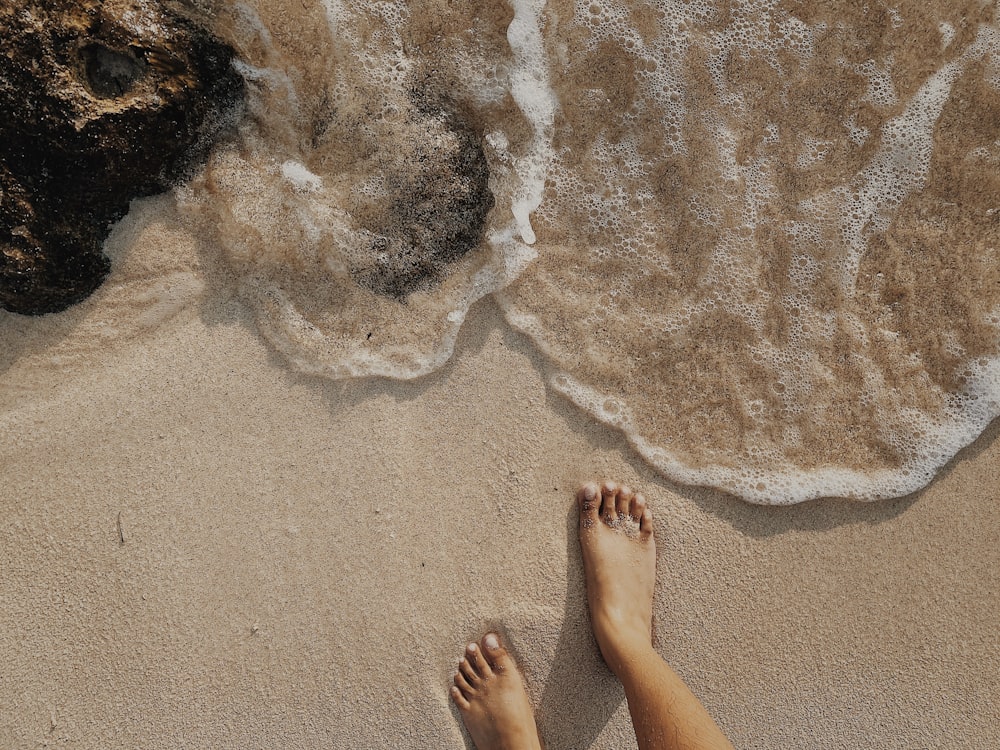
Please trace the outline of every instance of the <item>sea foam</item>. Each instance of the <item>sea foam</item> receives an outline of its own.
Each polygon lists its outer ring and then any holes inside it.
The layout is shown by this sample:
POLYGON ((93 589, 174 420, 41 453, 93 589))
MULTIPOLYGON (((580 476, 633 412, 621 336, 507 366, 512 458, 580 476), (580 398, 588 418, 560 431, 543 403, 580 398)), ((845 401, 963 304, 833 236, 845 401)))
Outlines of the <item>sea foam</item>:
POLYGON ((874 500, 915 491, 997 414, 996 329, 991 320, 999 229, 993 209, 1000 184, 988 167, 998 159, 996 85, 985 73, 997 55, 995 19, 982 3, 905 5, 898 13, 867 16, 839 4, 794 14, 777 2, 675 3, 567 2, 548 3, 551 56, 558 61, 556 155, 536 224, 539 258, 515 284, 498 295, 512 324, 533 338, 558 370, 552 385, 595 417, 621 430, 646 459, 676 481, 715 486, 759 503, 790 503, 824 495, 874 500), (941 24, 966 31, 940 46, 941 24), (922 38, 935 53, 914 61, 922 38))
MULTIPOLYGON (((534 6, 525 2, 509 46, 506 22, 487 30, 497 37, 488 50, 462 50, 446 63, 410 53, 413 4, 393 2, 348 7, 330 0, 320 7, 325 23, 301 34, 289 33, 284 5, 238 6, 219 22, 242 53, 239 65, 250 83, 250 119, 242 125, 237 142, 216 152, 204 174, 181 192, 182 209, 210 229, 239 281, 241 295, 255 311, 261 332, 299 371, 335 378, 369 376, 412 378, 434 371, 448 359, 465 314, 473 302, 509 283, 536 254, 523 239, 531 239, 529 216, 541 197, 553 106, 542 101, 545 71, 534 6), (453 206, 446 199, 435 206, 433 215, 421 204, 402 213, 400 185, 420 185, 427 172, 467 159, 456 144, 469 132, 480 138, 498 208, 488 213, 479 248, 427 272, 427 283, 414 282, 398 296, 371 290, 396 240, 380 231, 386 216, 404 231, 423 238, 448 225, 453 206), (502 99, 513 90, 515 103, 502 99)), ((406 246, 396 256, 406 262, 406 246)), ((455 201, 464 198, 458 185, 455 201)))
MULTIPOLYGON (((779 504, 832 495, 868 500, 905 494, 922 486, 999 413, 1000 213, 1000 46, 993 6, 981 0, 902 2, 890 10, 846 2, 666 0, 513 0, 474 8, 431 0, 342 3, 261 1, 252 6, 220 4, 214 16, 220 33, 235 45, 250 92, 249 116, 232 145, 216 152, 203 174, 179 192, 181 213, 210 233, 263 334, 298 370, 333 378, 425 376, 446 362, 469 306, 495 293, 511 325, 528 335, 551 363, 553 387, 596 418, 620 430, 649 462, 675 481, 714 486, 755 502, 779 504), (401 189, 466 152, 483 154, 493 199, 476 248, 444 263, 406 293, 384 294, 369 282, 395 257, 382 225, 400 214, 401 189)), ((415 234, 435 232, 435 222, 419 211, 415 234)), ((460 209, 443 198, 433 207, 440 218, 460 209)))

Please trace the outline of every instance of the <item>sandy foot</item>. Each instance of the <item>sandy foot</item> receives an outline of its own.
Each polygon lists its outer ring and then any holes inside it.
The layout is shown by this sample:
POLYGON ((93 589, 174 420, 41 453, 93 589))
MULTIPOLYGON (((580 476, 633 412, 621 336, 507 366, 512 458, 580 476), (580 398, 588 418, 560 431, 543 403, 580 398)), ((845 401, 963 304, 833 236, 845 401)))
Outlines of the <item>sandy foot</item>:
POLYGON ((652 607, 654 590, 656 557, 652 514, 643 496, 613 482, 605 481, 600 484, 589 483, 580 488, 577 497, 580 509, 579 535, 583 557, 589 606, 594 633, 605 661, 615 671, 624 653, 636 645, 650 646, 652 638, 652 607))
POLYGON ((532 709, 521 674, 512 658, 500 642, 496 634, 488 633, 479 644, 470 643, 454 677, 455 686, 451 688, 451 695, 478 750, 542 750, 532 709))

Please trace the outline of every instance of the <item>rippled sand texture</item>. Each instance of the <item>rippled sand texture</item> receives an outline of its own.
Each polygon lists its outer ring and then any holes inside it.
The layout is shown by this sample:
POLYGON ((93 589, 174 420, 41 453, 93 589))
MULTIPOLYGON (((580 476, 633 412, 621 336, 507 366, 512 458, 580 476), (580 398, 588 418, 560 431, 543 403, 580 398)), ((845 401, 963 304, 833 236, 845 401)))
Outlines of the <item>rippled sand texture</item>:
POLYGON ((555 366, 554 386, 598 419, 622 429, 645 458, 674 480, 716 486, 758 503, 788 503, 830 494, 867 500, 904 494, 922 486, 1000 411, 996 328, 1000 322, 1000 38, 992 4, 977 1, 884 3, 743 1, 590 2, 519 0, 471 5, 433 1, 356 3, 263 1, 200 3, 215 32, 236 48, 249 93, 248 113, 231 144, 217 150, 204 172, 178 192, 177 219, 195 239, 210 268, 225 267, 269 342, 298 370, 333 378, 378 375, 406 379, 432 372, 446 361, 470 304, 496 291, 510 323, 530 336, 555 366))
POLYGON ((511 322, 536 340, 559 369, 554 385, 602 421, 621 427, 644 456, 674 480, 714 485, 758 502, 785 503, 828 494, 867 499, 904 494, 921 486, 998 412, 997 318, 1000 301, 1000 48, 992 4, 981 2, 634 2, 552 0, 546 7, 546 43, 560 109, 555 124, 555 159, 535 222, 538 259, 502 299, 511 322))

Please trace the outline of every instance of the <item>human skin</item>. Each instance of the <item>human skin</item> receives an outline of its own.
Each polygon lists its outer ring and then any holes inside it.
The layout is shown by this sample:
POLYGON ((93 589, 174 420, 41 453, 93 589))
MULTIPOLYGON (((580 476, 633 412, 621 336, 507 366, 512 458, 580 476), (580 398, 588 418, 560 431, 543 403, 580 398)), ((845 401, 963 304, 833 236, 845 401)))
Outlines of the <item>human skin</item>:
MULTIPOLYGON (((652 644, 652 605, 655 582, 656 546, 652 513, 642 495, 614 482, 588 483, 578 490, 579 532, 592 628, 606 663, 623 684, 639 750, 731 750, 731 744, 705 709, 672 668, 656 652, 652 644)), ((478 750, 540 750, 542 746, 523 679, 512 658, 495 633, 487 633, 479 643, 469 643, 455 675, 451 695, 478 750)))

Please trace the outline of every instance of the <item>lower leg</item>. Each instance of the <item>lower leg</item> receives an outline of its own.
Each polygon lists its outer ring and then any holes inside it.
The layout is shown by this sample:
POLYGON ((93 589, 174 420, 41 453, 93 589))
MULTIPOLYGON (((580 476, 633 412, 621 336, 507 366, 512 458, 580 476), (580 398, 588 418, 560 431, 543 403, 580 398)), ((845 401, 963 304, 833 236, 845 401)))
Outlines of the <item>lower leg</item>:
POLYGON ((578 494, 580 509, 579 533, 586 575, 588 599, 593 629, 605 661, 623 684, 640 750, 731 750, 732 746, 700 702, 652 647, 651 631, 653 590, 655 581, 655 542, 653 536, 652 515, 641 495, 633 493, 628 489, 606 481, 601 485, 585 485, 578 494))

